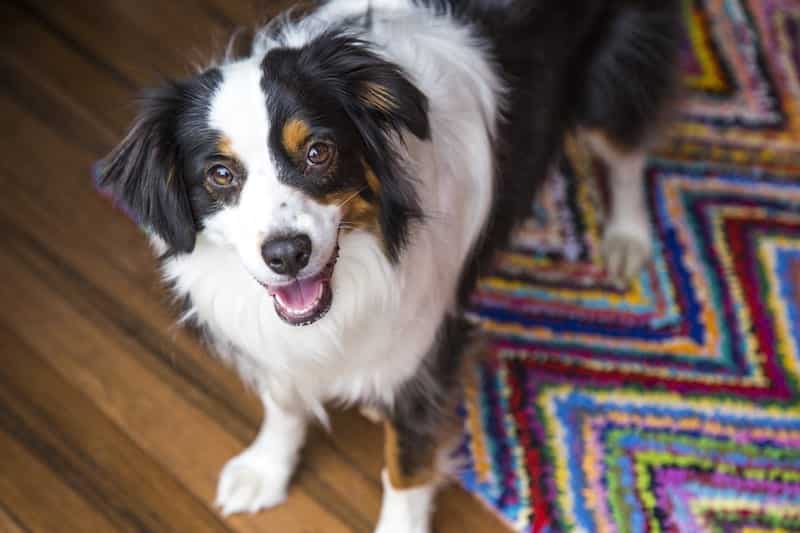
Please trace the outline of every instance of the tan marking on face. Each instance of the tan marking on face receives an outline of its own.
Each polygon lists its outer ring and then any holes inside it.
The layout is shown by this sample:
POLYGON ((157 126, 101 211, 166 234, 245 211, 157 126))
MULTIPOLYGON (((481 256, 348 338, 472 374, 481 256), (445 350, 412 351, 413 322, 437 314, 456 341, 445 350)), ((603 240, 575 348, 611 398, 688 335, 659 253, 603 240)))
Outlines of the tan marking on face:
POLYGON ((383 112, 388 113, 395 111, 398 106, 397 100, 393 93, 385 86, 374 82, 364 82, 361 97, 364 102, 368 105, 383 112))
POLYGON ((378 207, 365 199, 359 195, 344 206, 342 214, 342 222, 346 224, 342 231, 346 231, 354 229, 363 229, 372 233, 377 236, 381 235, 379 227, 378 212, 378 207))
POLYGON ((345 233, 358 229, 369 231, 379 238, 383 237, 380 228, 379 215, 380 207, 377 201, 381 188, 380 181, 370 167, 362 159, 367 187, 373 194, 374 198, 370 201, 361 195, 362 190, 337 191, 329 194, 319 201, 324 204, 341 206, 341 230, 345 233))
POLYGON ((320 202, 327 205, 334 205, 341 206, 341 219, 342 231, 345 233, 358 229, 366 230, 380 236, 378 216, 378 206, 372 203, 361 196, 360 191, 352 190, 347 191, 331 193, 322 198, 320 202))
MULTIPOLYGON (((214 163, 219 163, 225 165, 232 172, 240 177, 246 175, 245 169, 236 151, 234 150, 232 142, 229 137, 222 135, 218 140, 216 146, 216 151, 214 155, 214 163)), ((207 193, 218 201, 226 195, 230 197, 233 189, 226 193, 219 189, 215 189, 208 181, 208 179, 204 179, 203 186, 207 193)))
POLYGON ((294 157, 298 156, 303 146, 310 136, 311 132, 309 125, 304 121, 298 118, 290 118, 284 124, 281 139, 284 147, 288 154, 294 157))
POLYGON ((385 460, 390 482, 395 489, 407 489, 422 486, 430 483, 436 478, 435 459, 435 449, 425 450, 419 457, 419 464, 415 465, 412 472, 405 472, 401 464, 401 450, 397 431, 389 420, 384 423, 385 435, 385 460))
POLYGON ((232 160, 238 161, 239 159, 237 154, 233 148, 231 139, 226 136, 222 135, 218 141, 216 146, 217 150, 217 155, 219 155, 232 160))

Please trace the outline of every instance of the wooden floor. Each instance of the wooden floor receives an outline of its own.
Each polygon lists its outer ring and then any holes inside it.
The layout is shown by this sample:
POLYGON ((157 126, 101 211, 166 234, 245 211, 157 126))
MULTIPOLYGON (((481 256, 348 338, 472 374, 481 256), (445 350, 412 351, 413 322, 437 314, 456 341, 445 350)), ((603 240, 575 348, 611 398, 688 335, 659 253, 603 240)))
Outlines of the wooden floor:
MULTIPOLYGON (((0 1, 0 261, 0 530, 13 532, 200 531, 326 532, 371 532, 380 507, 381 431, 353 412, 334 413, 333 435, 313 430, 287 504, 255 515, 223 518, 212 505, 218 472, 225 461, 243 449, 254 436, 262 414, 259 402, 188 333, 176 328, 144 239, 136 227, 91 188, 90 166, 119 140, 135 111, 132 100, 137 91, 164 76, 180 76, 209 58, 235 27, 263 20, 287 2, 257 4, 231 0, 27 0, 12 2, 0 1)), ((450 488, 440 500, 435 529, 440 533, 504 531, 498 521, 461 489, 450 488)))

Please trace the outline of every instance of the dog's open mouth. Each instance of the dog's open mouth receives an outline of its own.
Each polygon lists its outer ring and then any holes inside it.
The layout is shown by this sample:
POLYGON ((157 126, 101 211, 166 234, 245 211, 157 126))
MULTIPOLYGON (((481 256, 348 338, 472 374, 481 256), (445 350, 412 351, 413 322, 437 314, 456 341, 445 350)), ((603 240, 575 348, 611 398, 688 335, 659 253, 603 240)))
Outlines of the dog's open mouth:
POLYGON ((274 301, 275 310, 279 317, 287 323, 296 326, 302 326, 309 325, 324 317, 331 307, 332 299, 331 279, 338 256, 338 246, 329 262, 319 273, 309 277, 294 280, 287 284, 266 286, 274 301))

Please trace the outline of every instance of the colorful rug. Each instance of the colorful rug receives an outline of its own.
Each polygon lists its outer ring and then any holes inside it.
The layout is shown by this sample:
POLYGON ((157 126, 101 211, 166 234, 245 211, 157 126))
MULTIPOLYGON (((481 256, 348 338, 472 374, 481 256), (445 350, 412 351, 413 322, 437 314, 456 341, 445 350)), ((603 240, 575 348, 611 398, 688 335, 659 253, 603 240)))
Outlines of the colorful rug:
POLYGON ((603 188, 594 175, 569 180, 575 169, 567 165, 554 174, 513 246, 501 255, 494 275, 483 280, 475 296, 473 314, 482 321, 489 338, 488 353, 466 393, 463 485, 496 511, 517 531, 681 531, 800 531, 800 0, 686 0, 687 40, 682 57, 689 94, 669 141, 653 156, 646 180, 656 246, 653 260, 628 290, 620 290, 605 280, 600 259, 603 188))

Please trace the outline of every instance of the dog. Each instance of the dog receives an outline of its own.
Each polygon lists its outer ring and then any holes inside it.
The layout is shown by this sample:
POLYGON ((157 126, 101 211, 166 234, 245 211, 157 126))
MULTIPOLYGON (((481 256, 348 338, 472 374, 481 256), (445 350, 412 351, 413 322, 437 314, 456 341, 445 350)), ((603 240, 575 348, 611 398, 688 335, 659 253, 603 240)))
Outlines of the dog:
POLYGON ((377 532, 427 532, 445 458, 443 434, 457 397, 467 330, 462 311, 478 277, 490 266, 493 251, 507 242, 513 228, 529 211, 539 183, 561 156, 566 136, 581 138, 609 169, 611 209, 605 231, 604 254, 609 275, 623 280, 635 274, 650 254, 650 228, 643 188, 645 154, 675 96, 680 9, 676 0, 331 0, 304 14, 281 16, 256 32, 248 55, 227 58, 194 76, 144 92, 141 113, 128 134, 102 163, 98 182, 146 229, 168 286, 186 306, 182 320, 200 327, 216 352, 261 396, 267 415, 253 444, 223 467, 216 500, 224 514, 257 511, 283 502, 310 420, 326 421, 326 403, 358 404, 379 412, 385 424, 384 496, 377 532))

